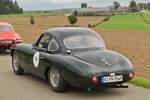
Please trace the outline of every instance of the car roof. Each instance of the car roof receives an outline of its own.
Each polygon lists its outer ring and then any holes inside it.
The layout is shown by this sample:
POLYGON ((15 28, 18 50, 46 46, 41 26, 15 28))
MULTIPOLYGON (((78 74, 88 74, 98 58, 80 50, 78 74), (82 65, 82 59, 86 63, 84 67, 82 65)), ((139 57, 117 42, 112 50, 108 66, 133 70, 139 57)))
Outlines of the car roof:
POLYGON ((46 31, 45 33, 53 34, 54 35, 61 38, 64 37, 76 35, 85 34, 89 34, 94 35, 97 33, 89 28, 79 27, 60 27, 58 28, 53 28, 46 31))
POLYGON ((12 26, 10 23, 6 22, 0 22, 0 26, 12 26))

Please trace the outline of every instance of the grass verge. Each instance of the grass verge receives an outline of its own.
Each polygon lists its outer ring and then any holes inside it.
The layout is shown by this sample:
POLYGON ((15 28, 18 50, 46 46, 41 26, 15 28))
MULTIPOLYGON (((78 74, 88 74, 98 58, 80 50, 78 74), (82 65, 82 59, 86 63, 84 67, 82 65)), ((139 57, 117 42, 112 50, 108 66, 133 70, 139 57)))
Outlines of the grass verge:
POLYGON ((141 78, 137 77, 139 78, 136 78, 129 82, 138 86, 139 86, 149 89, 150 89, 150 80, 148 80, 141 78))

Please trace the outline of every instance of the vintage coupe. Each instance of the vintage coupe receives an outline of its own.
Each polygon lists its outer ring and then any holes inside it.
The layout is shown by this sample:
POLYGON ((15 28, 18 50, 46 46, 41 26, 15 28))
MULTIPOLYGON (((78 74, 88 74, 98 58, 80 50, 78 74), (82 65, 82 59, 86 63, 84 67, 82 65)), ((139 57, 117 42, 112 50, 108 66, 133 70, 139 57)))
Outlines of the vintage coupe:
POLYGON ((0 22, 0 53, 2 53, 6 51, 6 49, 8 49, 13 45, 19 43, 23 42, 22 41, 22 40, 19 34, 16 33, 13 28, 12 25, 8 24, 10 23, 4 22, 0 22))
POLYGON ((12 64, 14 72, 18 75, 22 75, 25 72, 27 72, 42 78, 47 79, 52 90, 56 92, 62 92, 66 90, 67 86, 71 86, 79 88, 84 88, 90 90, 91 88, 106 87, 128 87, 122 84, 127 82, 133 78, 134 74, 134 70, 131 63, 127 58, 120 54, 112 51, 110 51, 105 48, 105 44, 100 36, 96 32, 92 30, 87 28, 71 27, 63 27, 59 28, 50 29, 44 32, 36 43, 30 44, 18 44, 11 48, 12 64))

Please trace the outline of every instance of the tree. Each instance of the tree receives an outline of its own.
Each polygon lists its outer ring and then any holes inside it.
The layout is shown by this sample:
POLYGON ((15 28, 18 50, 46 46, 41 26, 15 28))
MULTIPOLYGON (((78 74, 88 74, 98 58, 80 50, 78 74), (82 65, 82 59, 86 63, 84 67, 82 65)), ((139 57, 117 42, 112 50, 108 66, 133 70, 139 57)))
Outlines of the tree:
POLYGON ((148 9, 148 3, 138 3, 138 5, 139 9, 144 10, 148 9))
POLYGON ((0 14, 4 14, 15 13, 23 13, 23 9, 19 7, 18 3, 16 2, 18 1, 13 2, 12 0, 0 0, 0 14))
POLYGON ((131 1, 129 5, 129 7, 132 13, 133 12, 138 12, 139 10, 137 3, 135 1, 131 1))
POLYGON ((75 10, 73 13, 74 16, 78 16, 78 12, 75 10))
POLYGON ((113 4, 115 10, 119 8, 120 7, 120 3, 118 1, 114 1, 113 4))
POLYGON ((139 9, 143 9, 144 7, 143 3, 138 3, 139 9))
POLYGON ((35 23, 35 21, 34 16, 31 16, 30 18, 30 22, 33 26, 35 23))
POLYGON ((10 10, 9 6, 5 5, 7 6, 4 6, 4 10, 5 9, 3 12, 3 13, 7 13, 11 11, 10 10))
POLYGON ((149 11, 150 9, 150 3, 147 3, 147 7, 149 11))
POLYGON ((69 17, 68 15, 68 20, 71 25, 74 25, 77 21, 78 20, 76 16, 74 15, 70 15, 69 17))

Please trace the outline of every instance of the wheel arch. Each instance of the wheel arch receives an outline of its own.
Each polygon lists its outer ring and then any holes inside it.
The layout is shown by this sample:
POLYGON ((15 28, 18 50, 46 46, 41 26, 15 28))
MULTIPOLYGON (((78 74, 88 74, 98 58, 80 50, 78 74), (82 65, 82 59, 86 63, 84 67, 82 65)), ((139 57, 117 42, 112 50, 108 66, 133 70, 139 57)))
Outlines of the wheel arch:
POLYGON ((54 66, 58 68, 60 68, 58 66, 54 64, 54 65, 49 66, 45 68, 44 73, 44 77, 47 81, 48 80, 48 76, 49 70, 50 70, 52 66, 54 66))
POLYGON ((48 79, 48 73, 51 67, 47 67, 44 72, 44 76, 47 81, 48 79))
MULTIPOLYGON (((58 65, 57 64, 52 64, 52 65, 45 68, 45 70, 44 70, 44 77, 46 80, 48 80, 48 73, 49 73, 49 71, 51 69, 51 67, 57 67, 59 70, 61 70, 61 74, 63 76, 63 74, 62 74, 63 71, 61 69, 64 69, 65 67, 64 66, 61 66, 61 68, 60 68, 60 66, 58 67, 58 65)), ((63 78, 65 78, 63 77, 63 78)))

